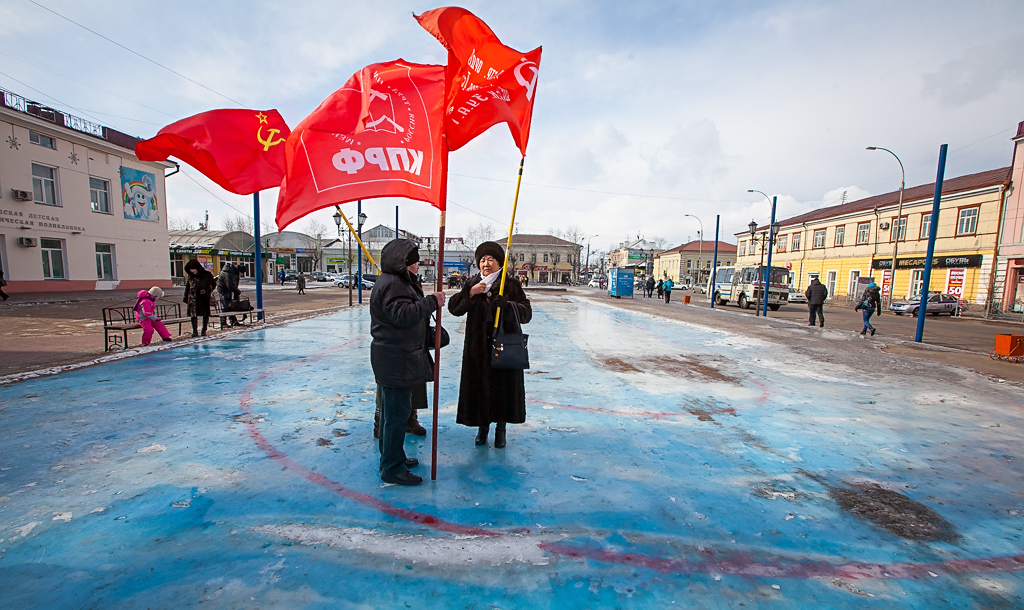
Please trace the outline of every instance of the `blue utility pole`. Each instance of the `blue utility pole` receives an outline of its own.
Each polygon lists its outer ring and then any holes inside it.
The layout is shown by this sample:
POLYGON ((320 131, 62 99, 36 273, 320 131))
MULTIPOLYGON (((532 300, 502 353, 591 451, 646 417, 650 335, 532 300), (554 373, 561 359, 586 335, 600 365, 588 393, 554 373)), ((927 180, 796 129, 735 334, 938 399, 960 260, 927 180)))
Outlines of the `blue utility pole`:
MULTIPOLYGON (((932 263, 939 220, 940 203, 943 183, 947 149, 947 143, 940 146, 939 158, 929 230, 929 238, 921 294, 915 338, 915 342, 922 342, 929 292, 932 263)), ((895 267, 892 274, 895 279, 895 267)))
POLYGON ((707 289, 711 300, 711 308, 715 308, 714 290, 717 272, 717 260, 719 236, 720 219, 720 215, 716 215, 715 244, 714 248, 713 261, 711 276, 707 289))
MULTIPOLYGON (((363 301, 362 296, 362 247, 360 247, 358 253, 357 281, 358 299, 358 304, 362 304, 363 301)), ((357 228, 360 244, 362 244, 362 237, 361 228, 362 224, 360 220, 361 213, 361 200, 357 200, 357 228)))
POLYGON ((764 290, 762 296, 763 305, 762 312, 762 317, 766 317, 768 308, 769 282, 771 275, 771 266, 774 237, 774 227, 776 215, 776 211, 777 195, 772 200, 771 218, 769 228, 767 267, 765 271, 764 286, 764 290))

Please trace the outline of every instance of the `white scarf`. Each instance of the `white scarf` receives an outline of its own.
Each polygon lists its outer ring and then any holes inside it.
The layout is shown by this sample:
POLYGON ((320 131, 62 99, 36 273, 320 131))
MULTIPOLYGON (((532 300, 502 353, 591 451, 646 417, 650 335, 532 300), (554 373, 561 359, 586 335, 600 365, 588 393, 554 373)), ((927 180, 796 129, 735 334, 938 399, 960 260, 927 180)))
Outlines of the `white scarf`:
POLYGON ((486 292, 490 291, 491 288, 500 275, 500 270, 493 273, 482 278, 482 282, 486 284, 486 292))

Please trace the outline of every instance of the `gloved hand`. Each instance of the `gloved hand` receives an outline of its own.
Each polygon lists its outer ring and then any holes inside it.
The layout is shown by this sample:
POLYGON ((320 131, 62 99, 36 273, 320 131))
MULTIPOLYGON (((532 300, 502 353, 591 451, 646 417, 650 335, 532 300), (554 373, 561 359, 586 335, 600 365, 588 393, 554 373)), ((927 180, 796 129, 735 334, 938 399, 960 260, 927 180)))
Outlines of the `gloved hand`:
POLYGON ((508 311, 509 301, 505 296, 501 295, 497 295, 492 299, 496 307, 500 307, 504 311, 508 311))

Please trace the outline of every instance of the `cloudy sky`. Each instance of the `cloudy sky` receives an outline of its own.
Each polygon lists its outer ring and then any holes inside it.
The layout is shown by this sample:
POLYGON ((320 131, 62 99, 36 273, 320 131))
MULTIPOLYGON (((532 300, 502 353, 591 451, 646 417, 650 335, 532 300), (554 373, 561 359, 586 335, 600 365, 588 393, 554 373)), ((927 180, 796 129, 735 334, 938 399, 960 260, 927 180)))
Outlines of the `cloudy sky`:
MULTIPOLYGON (((465 2, 461 4, 486 21, 505 44, 524 51, 543 45, 543 59, 517 222, 519 232, 539 233, 578 225, 598 250, 635 236, 664 239, 672 246, 696 238, 700 220, 710 240, 718 213, 727 242, 752 219, 767 223, 771 206, 751 188, 779 196, 779 218, 850 200, 898 189, 900 165, 885 152, 864 150, 871 145, 890 148, 903 159, 908 187, 934 181, 939 145, 949 143, 947 178, 1010 165, 1016 125, 1024 119, 1024 32, 1024 1, 813 1, 523 0, 516 2, 465 2)), ((444 50, 410 16, 439 5, 401 0, 292 1, 0 0, 0 88, 145 139, 176 119, 214 108, 277 108, 293 127, 363 65, 399 58, 422 63, 444 63, 444 50)), ((510 218, 519 154, 503 124, 450 155, 448 234, 460 235, 483 222, 504 233, 510 218)), ((228 218, 252 211, 251 197, 232 196, 189 168, 166 184, 170 217, 199 222, 208 209, 213 229, 228 218)), ((424 235, 437 234, 438 213, 424 203, 390 199, 363 202, 370 223, 392 224, 399 204, 402 228, 424 235)), ((277 192, 263 194, 261 215, 273 219, 277 192)), ((333 228, 329 210, 311 215, 333 228)))

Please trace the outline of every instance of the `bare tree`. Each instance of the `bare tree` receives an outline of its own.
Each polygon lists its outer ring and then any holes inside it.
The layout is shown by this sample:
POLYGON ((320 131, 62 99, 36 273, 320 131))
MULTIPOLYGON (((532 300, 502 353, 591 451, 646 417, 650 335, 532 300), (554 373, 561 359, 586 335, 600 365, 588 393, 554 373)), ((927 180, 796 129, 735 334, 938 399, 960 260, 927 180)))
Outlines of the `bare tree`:
POLYGON ((496 233, 495 229, 491 224, 481 223, 480 224, 467 230, 466 240, 471 248, 483 242, 493 240, 496 233))
POLYGON ((240 214, 225 219, 223 223, 225 230, 230 231, 239 231, 253 236, 254 231, 254 223, 252 217, 240 214))
POLYGON ((174 231, 191 231, 196 229, 195 225, 187 214, 176 214, 168 216, 168 229, 174 231))
POLYGON ((328 228, 326 224, 315 218, 311 218, 306 224, 303 237, 301 238, 306 247, 306 251, 311 261, 313 270, 320 270, 323 259, 325 245, 330 239, 328 232, 328 228))
POLYGON ((662 251, 667 249, 668 240, 663 237, 653 237, 646 240, 651 244, 652 244, 654 249, 658 251, 662 251))

